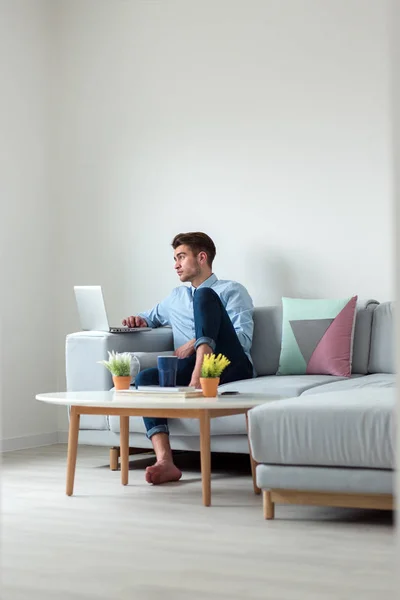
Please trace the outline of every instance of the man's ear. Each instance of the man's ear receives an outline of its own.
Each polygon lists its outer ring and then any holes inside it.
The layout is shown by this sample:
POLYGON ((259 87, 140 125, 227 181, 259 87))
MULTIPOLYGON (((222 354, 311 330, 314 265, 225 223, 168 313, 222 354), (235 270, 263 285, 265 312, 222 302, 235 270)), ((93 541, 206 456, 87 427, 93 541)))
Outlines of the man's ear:
POLYGON ((198 255, 199 262, 203 265, 204 264, 207 262, 207 253, 203 251, 200 251, 198 255))

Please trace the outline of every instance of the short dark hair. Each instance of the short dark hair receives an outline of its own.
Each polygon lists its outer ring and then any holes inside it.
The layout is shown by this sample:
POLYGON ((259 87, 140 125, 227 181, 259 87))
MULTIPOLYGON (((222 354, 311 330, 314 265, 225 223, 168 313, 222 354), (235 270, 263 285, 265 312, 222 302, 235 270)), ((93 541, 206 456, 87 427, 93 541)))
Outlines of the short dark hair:
POLYGON ((186 245, 190 247, 193 253, 197 255, 200 252, 205 252, 207 255, 207 261, 210 267, 211 267, 216 254, 216 248, 212 239, 206 234, 202 232, 189 232, 187 233, 180 233, 175 236, 171 244, 174 250, 181 245, 186 245))

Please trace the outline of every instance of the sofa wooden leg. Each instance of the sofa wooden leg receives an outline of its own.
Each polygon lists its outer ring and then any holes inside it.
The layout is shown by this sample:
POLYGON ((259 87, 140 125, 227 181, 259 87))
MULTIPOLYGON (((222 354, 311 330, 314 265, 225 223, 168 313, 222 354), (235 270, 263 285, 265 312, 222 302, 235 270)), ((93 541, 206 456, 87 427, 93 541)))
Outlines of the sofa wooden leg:
POLYGON ((271 492, 263 490, 263 501, 264 517, 266 520, 270 520, 274 519, 274 509, 275 507, 272 498, 271 492))
POLYGON ((114 448, 110 448, 110 469, 113 471, 117 471, 119 467, 119 463, 120 449, 119 447, 112 447, 114 448))

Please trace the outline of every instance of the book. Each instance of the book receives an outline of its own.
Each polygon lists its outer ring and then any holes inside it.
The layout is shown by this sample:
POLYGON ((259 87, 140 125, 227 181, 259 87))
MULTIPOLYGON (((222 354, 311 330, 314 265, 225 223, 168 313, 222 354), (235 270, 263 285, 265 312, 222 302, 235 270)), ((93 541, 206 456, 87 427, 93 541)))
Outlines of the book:
POLYGON ((119 390, 114 393, 134 396, 143 398, 150 397, 155 397, 159 400, 181 399, 198 398, 203 397, 203 391, 193 388, 186 391, 182 388, 160 388, 151 389, 153 386, 144 386, 139 389, 133 389, 119 390), (168 392, 160 392, 160 389, 164 390, 168 389, 168 392))
MULTIPOLYGON (((138 391, 148 392, 155 393, 153 392, 166 394, 180 392, 192 392, 197 391, 195 387, 191 386, 171 387, 149 386, 138 386, 138 391)), ((202 390, 197 390, 198 392, 202 390)))

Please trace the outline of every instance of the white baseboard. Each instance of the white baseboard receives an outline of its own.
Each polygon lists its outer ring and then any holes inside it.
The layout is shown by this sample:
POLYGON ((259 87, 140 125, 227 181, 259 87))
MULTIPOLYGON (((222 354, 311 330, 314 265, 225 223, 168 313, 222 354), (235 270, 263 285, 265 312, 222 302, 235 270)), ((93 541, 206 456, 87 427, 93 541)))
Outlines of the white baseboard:
POLYGON ((58 431, 58 443, 64 443, 62 444, 68 443, 68 431, 58 431))
POLYGON ((61 443, 66 443, 68 438, 68 432, 62 431, 56 431, 54 432, 24 436, 12 438, 8 438, 0 440, 0 452, 7 452, 43 446, 46 446, 61 443))

